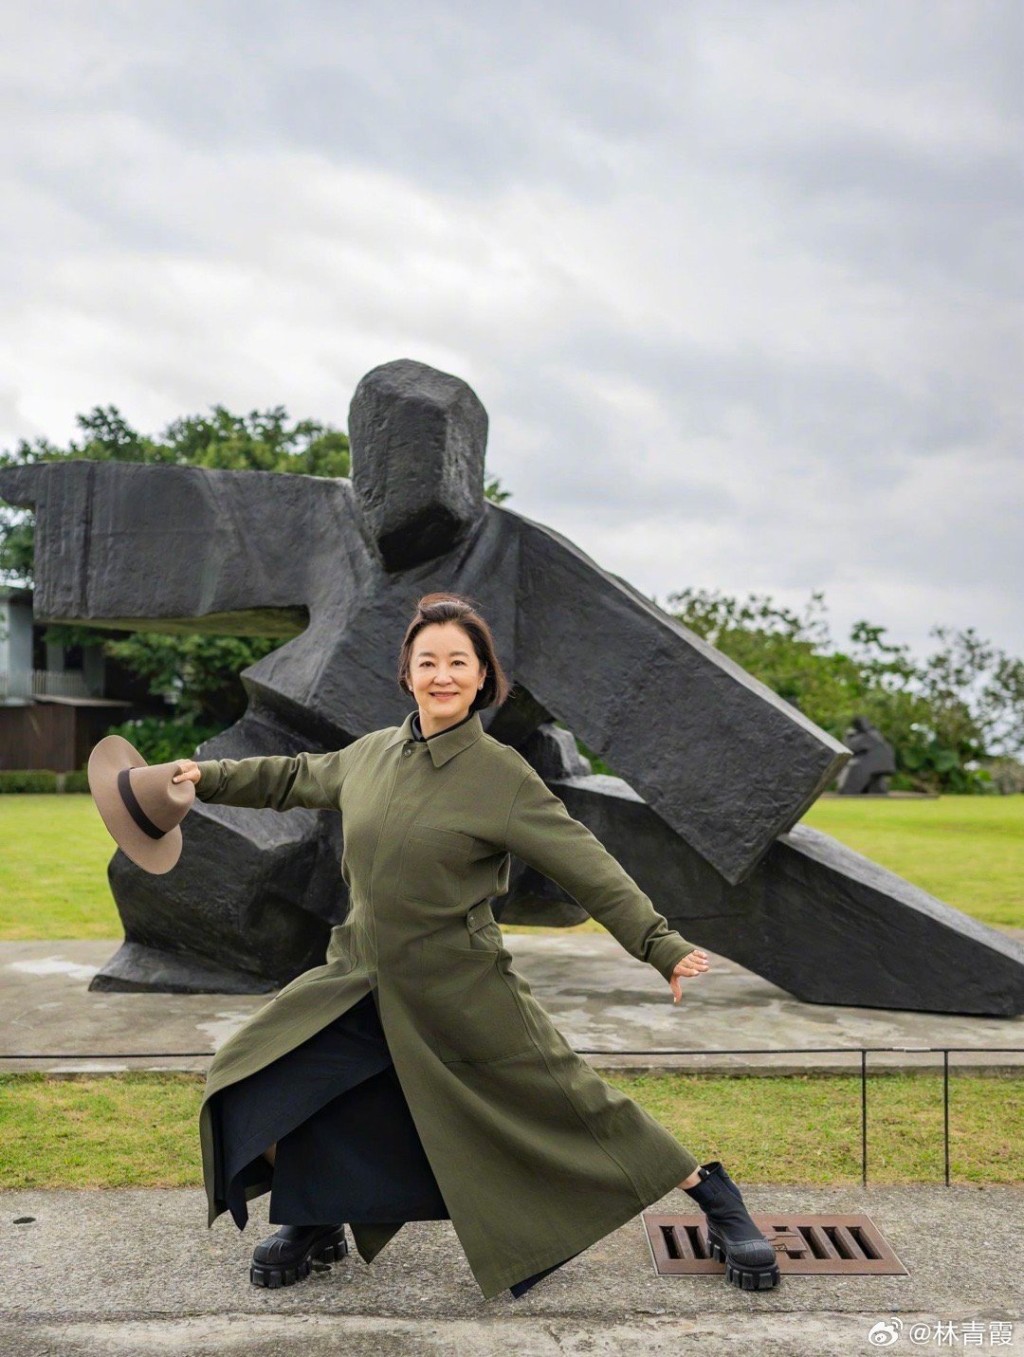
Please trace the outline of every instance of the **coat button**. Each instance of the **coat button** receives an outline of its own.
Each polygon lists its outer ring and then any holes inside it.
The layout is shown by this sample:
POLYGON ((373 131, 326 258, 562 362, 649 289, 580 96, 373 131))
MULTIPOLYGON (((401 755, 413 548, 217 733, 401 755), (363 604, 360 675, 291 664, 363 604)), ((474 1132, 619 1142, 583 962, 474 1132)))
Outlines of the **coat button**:
POLYGON ((405 756, 409 756, 412 752, 410 747, 406 747, 403 752, 405 756))

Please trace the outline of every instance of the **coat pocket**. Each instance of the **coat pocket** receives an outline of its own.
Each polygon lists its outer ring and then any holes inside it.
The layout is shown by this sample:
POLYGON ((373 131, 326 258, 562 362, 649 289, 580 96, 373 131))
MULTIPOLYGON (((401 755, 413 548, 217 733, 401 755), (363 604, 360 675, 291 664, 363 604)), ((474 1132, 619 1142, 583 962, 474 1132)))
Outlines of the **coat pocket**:
POLYGON ((416 1009, 437 1055, 444 1063, 482 1063, 510 1058, 531 1049, 533 1044, 516 997, 504 971, 511 959, 499 948, 479 948, 456 945, 427 937, 420 940, 416 1009))
POLYGON ((473 836, 459 831, 430 826, 413 826, 406 835, 401 854, 398 892, 401 898, 433 907, 442 912, 459 905, 461 883, 476 846, 473 836))

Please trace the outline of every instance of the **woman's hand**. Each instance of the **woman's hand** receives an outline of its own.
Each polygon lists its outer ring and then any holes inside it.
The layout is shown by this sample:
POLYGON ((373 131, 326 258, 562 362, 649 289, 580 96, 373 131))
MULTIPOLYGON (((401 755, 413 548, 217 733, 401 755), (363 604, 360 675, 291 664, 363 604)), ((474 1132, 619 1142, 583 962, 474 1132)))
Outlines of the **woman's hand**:
POLYGON ((197 763, 189 759, 182 759, 177 761, 178 771, 172 778, 172 782, 178 783, 184 780, 188 780, 196 784, 200 781, 201 772, 197 763))
POLYGON ((674 997, 673 1003, 678 1003, 681 997, 681 982, 683 977, 692 977, 700 974, 710 969, 707 954, 698 948, 690 952, 678 962, 674 968, 669 981, 674 997))

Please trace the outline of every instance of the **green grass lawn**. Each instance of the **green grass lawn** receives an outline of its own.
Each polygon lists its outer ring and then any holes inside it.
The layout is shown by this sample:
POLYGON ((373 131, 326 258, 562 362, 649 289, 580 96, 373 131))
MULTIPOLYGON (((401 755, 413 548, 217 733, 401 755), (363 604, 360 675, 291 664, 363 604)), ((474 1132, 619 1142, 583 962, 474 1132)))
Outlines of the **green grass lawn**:
MULTIPOLYGON (((198 1115, 203 1085, 201 1075, 131 1073, 56 1079, 40 1074, 0 1075, 0 1130, 4 1145, 1 1187, 173 1187, 201 1185, 198 1115)), ((726 1077, 662 1073, 635 1075, 604 1071, 603 1078, 635 1099, 703 1162, 719 1158, 739 1183, 860 1184, 860 1082, 848 1076, 726 1077)), ((932 1071, 906 1075, 876 1074, 868 1082, 868 1183, 944 1183, 942 1084, 932 1071)), ((950 1076, 950 1181, 961 1183, 1020 1183, 1024 1178, 1024 1077, 950 1076)))
POLYGON ((88 794, 3 794, 0 803, 0 940, 118 938, 124 933, 107 881, 107 865, 116 848, 88 794))
MULTIPOLYGON (((921 801, 833 799, 816 802, 802 822, 825 832, 986 924, 1024 927, 1024 796, 952 797, 921 801)), ((1 795, 0 804, 0 939, 120 938, 123 930, 107 884, 106 866, 115 848, 88 794, 61 795, 1 795)), ((578 925, 582 931, 603 931, 595 921, 578 925)), ((507 932, 537 931, 509 925, 507 932)))

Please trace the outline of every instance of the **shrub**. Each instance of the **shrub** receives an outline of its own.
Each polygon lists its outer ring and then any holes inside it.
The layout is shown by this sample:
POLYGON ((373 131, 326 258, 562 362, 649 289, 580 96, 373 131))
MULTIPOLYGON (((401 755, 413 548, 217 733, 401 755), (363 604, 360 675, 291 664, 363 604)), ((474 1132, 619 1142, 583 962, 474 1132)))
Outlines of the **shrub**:
POLYGON ((0 793, 49 793, 56 792, 58 788, 58 774, 49 770, 0 770, 0 793))

